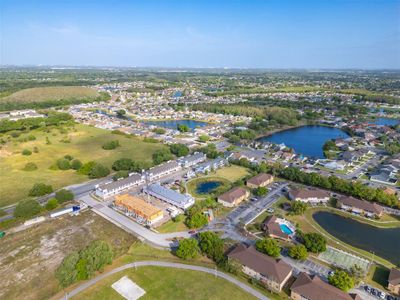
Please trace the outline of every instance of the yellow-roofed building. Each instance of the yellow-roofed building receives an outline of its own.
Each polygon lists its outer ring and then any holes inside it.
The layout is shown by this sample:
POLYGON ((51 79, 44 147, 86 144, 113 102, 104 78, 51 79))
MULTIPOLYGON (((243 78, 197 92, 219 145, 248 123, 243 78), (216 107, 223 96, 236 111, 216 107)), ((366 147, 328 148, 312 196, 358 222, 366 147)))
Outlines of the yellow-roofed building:
POLYGON ((160 209, 148 203, 142 199, 137 197, 132 196, 128 194, 119 195, 115 196, 115 200, 114 203, 117 207, 136 219, 138 221, 150 225, 155 223, 163 218, 163 211, 160 209))

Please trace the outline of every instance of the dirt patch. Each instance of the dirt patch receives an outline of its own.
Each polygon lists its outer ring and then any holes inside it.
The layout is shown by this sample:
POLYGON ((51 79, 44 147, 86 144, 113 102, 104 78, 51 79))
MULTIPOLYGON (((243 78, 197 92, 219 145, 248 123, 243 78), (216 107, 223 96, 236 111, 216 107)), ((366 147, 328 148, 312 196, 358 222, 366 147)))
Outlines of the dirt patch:
POLYGON ((5 149, 0 149, 0 158, 4 158, 9 156, 12 155, 12 152, 9 151, 5 149))
POLYGON ((117 257, 127 252, 130 245, 136 240, 133 236, 91 212, 87 211, 78 216, 66 216, 59 219, 47 221, 24 231, 8 235, 0 242, 0 278, 2 278, 2 289, 0 289, 0 299, 47 299, 61 290, 55 277, 55 271, 64 257, 73 251, 78 251, 82 249, 93 240, 101 239, 106 241, 112 246, 117 257))

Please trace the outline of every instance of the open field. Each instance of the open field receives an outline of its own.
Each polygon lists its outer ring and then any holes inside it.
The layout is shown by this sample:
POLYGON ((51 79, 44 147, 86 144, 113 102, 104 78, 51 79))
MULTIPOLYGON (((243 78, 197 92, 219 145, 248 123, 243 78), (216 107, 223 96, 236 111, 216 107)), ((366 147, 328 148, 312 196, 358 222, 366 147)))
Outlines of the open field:
POLYGON ((1 101, 8 102, 37 102, 53 100, 68 99, 77 99, 86 98, 84 99, 92 98, 94 99, 100 96, 98 92, 91 88, 75 86, 58 86, 56 87, 43 87, 24 89, 16 92, 4 98, 0 98, 0 103, 1 101))
POLYGON ((185 224, 184 221, 185 217, 184 219, 183 217, 181 221, 175 222, 171 220, 168 221, 156 229, 158 232, 162 233, 177 232, 184 231, 188 230, 188 228, 185 224))
POLYGON ((162 267, 141 267, 136 270, 132 269, 123 271, 101 281, 92 287, 71 299, 123 299, 110 285, 125 275, 147 292, 141 299, 233 299, 255 299, 254 297, 234 285, 223 279, 214 277, 213 275, 195 271, 187 270, 179 270, 162 267))
POLYGON ((232 166, 221 168, 217 170, 216 170, 215 174, 212 174, 213 176, 220 177, 224 178, 232 182, 233 182, 242 178, 248 175, 249 174, 249 170, 243 167, 234 165, 230 165, 232 166))
MULTIPOLYGON (((22 199, 27 197, 28 192, 34 183, 38 182, 42 182, 53 185, 54 189, 88 180, 87 176, 78 174, 73 170, 61 171, 63 170, 50 170, 49 167, 55 164, 57 159, 61 158, 67 154, 71 155, 75 158, 80 160, 84 163, 93 160, 104 164, 110 167, 116 159, 124 157, 131 158, 137 160, 151 162, 151 157, 155 150, 166 146, 156 143, 146 143, 138 138, 113 134, 109 131, 96 128, 84 125, 78 124, 71 128, 66 127, 62 130, 54 128, 47 133, 39 129, 23 134, 18 138, 11 138, 0 150, 0 203, 0 207, 12 204, 22 199), (121 146, 113 150, 105 150, 101 147, 106 141, 118 140, 121 146), (34 171, 26 171, 22 170, 28 162, 32 162, 36 164, 38 169, 34 171), (40 152, 27 156, 22 155, 21 152, 24 148, 32 151, 35 146, 40 152), (18 140, 30 135, 36 136, 36 140, 24 142, 19 142, 18 140), (46 137, 48 138, 51 144, 46 143, 46 137), (18 181, 18 189, 14 187, 18 181), (68 144, 62 141, 68 140, 68 144)), ((7 134, 2 138, 8 138, 7 134)))
POLYGON ((42 223, 20 232, 7 235, 0 242, 0 278, 2 278, 2 288, 0 292, 0 299, 48 299, 60 290, 59 286, 54 274, 62 259, 71 252, 82 249, 92 241, 100 239, 106 241, 112 246, 117 257, 127 252, 131 244, 135 241, 134 237, 90 211, 86 211, 77 216, 67 216, 42 223))

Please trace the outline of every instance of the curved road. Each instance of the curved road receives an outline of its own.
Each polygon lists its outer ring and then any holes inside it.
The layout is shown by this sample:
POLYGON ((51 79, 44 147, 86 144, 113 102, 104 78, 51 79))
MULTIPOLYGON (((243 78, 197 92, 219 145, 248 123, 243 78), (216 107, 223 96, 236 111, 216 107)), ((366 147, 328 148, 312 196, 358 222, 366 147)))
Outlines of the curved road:
POLYGON ((224 279, 230 282, 259 299, 265 300, 269 299, 261 293, 253 288, 226 274, 213 269, 208 268, 200 266, 175 263, 159 261, 141 261, 139 262, 131 263, 121 266, 106 273, 100 275, 84 283, 67 294, 67 297, 60 298, 60 300, 64 300, 68 297, 72 297, 90 287, 105 278, 111 275, 130 268, 134 268, 144 266, 156 266, 198 271, 208 273, 224 279))

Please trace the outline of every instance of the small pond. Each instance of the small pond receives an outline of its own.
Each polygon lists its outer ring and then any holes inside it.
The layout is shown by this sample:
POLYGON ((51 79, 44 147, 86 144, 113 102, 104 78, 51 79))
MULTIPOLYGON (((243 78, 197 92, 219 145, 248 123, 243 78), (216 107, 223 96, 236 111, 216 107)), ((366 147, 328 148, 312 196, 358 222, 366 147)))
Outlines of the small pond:
POLYGON ((196 193, 201 194, 207 194, 211 193, 217 189, 218 187, 222 185, 223 184, 219 181, 208 181, 204 182, 200 182, 196 187, 196 193))

